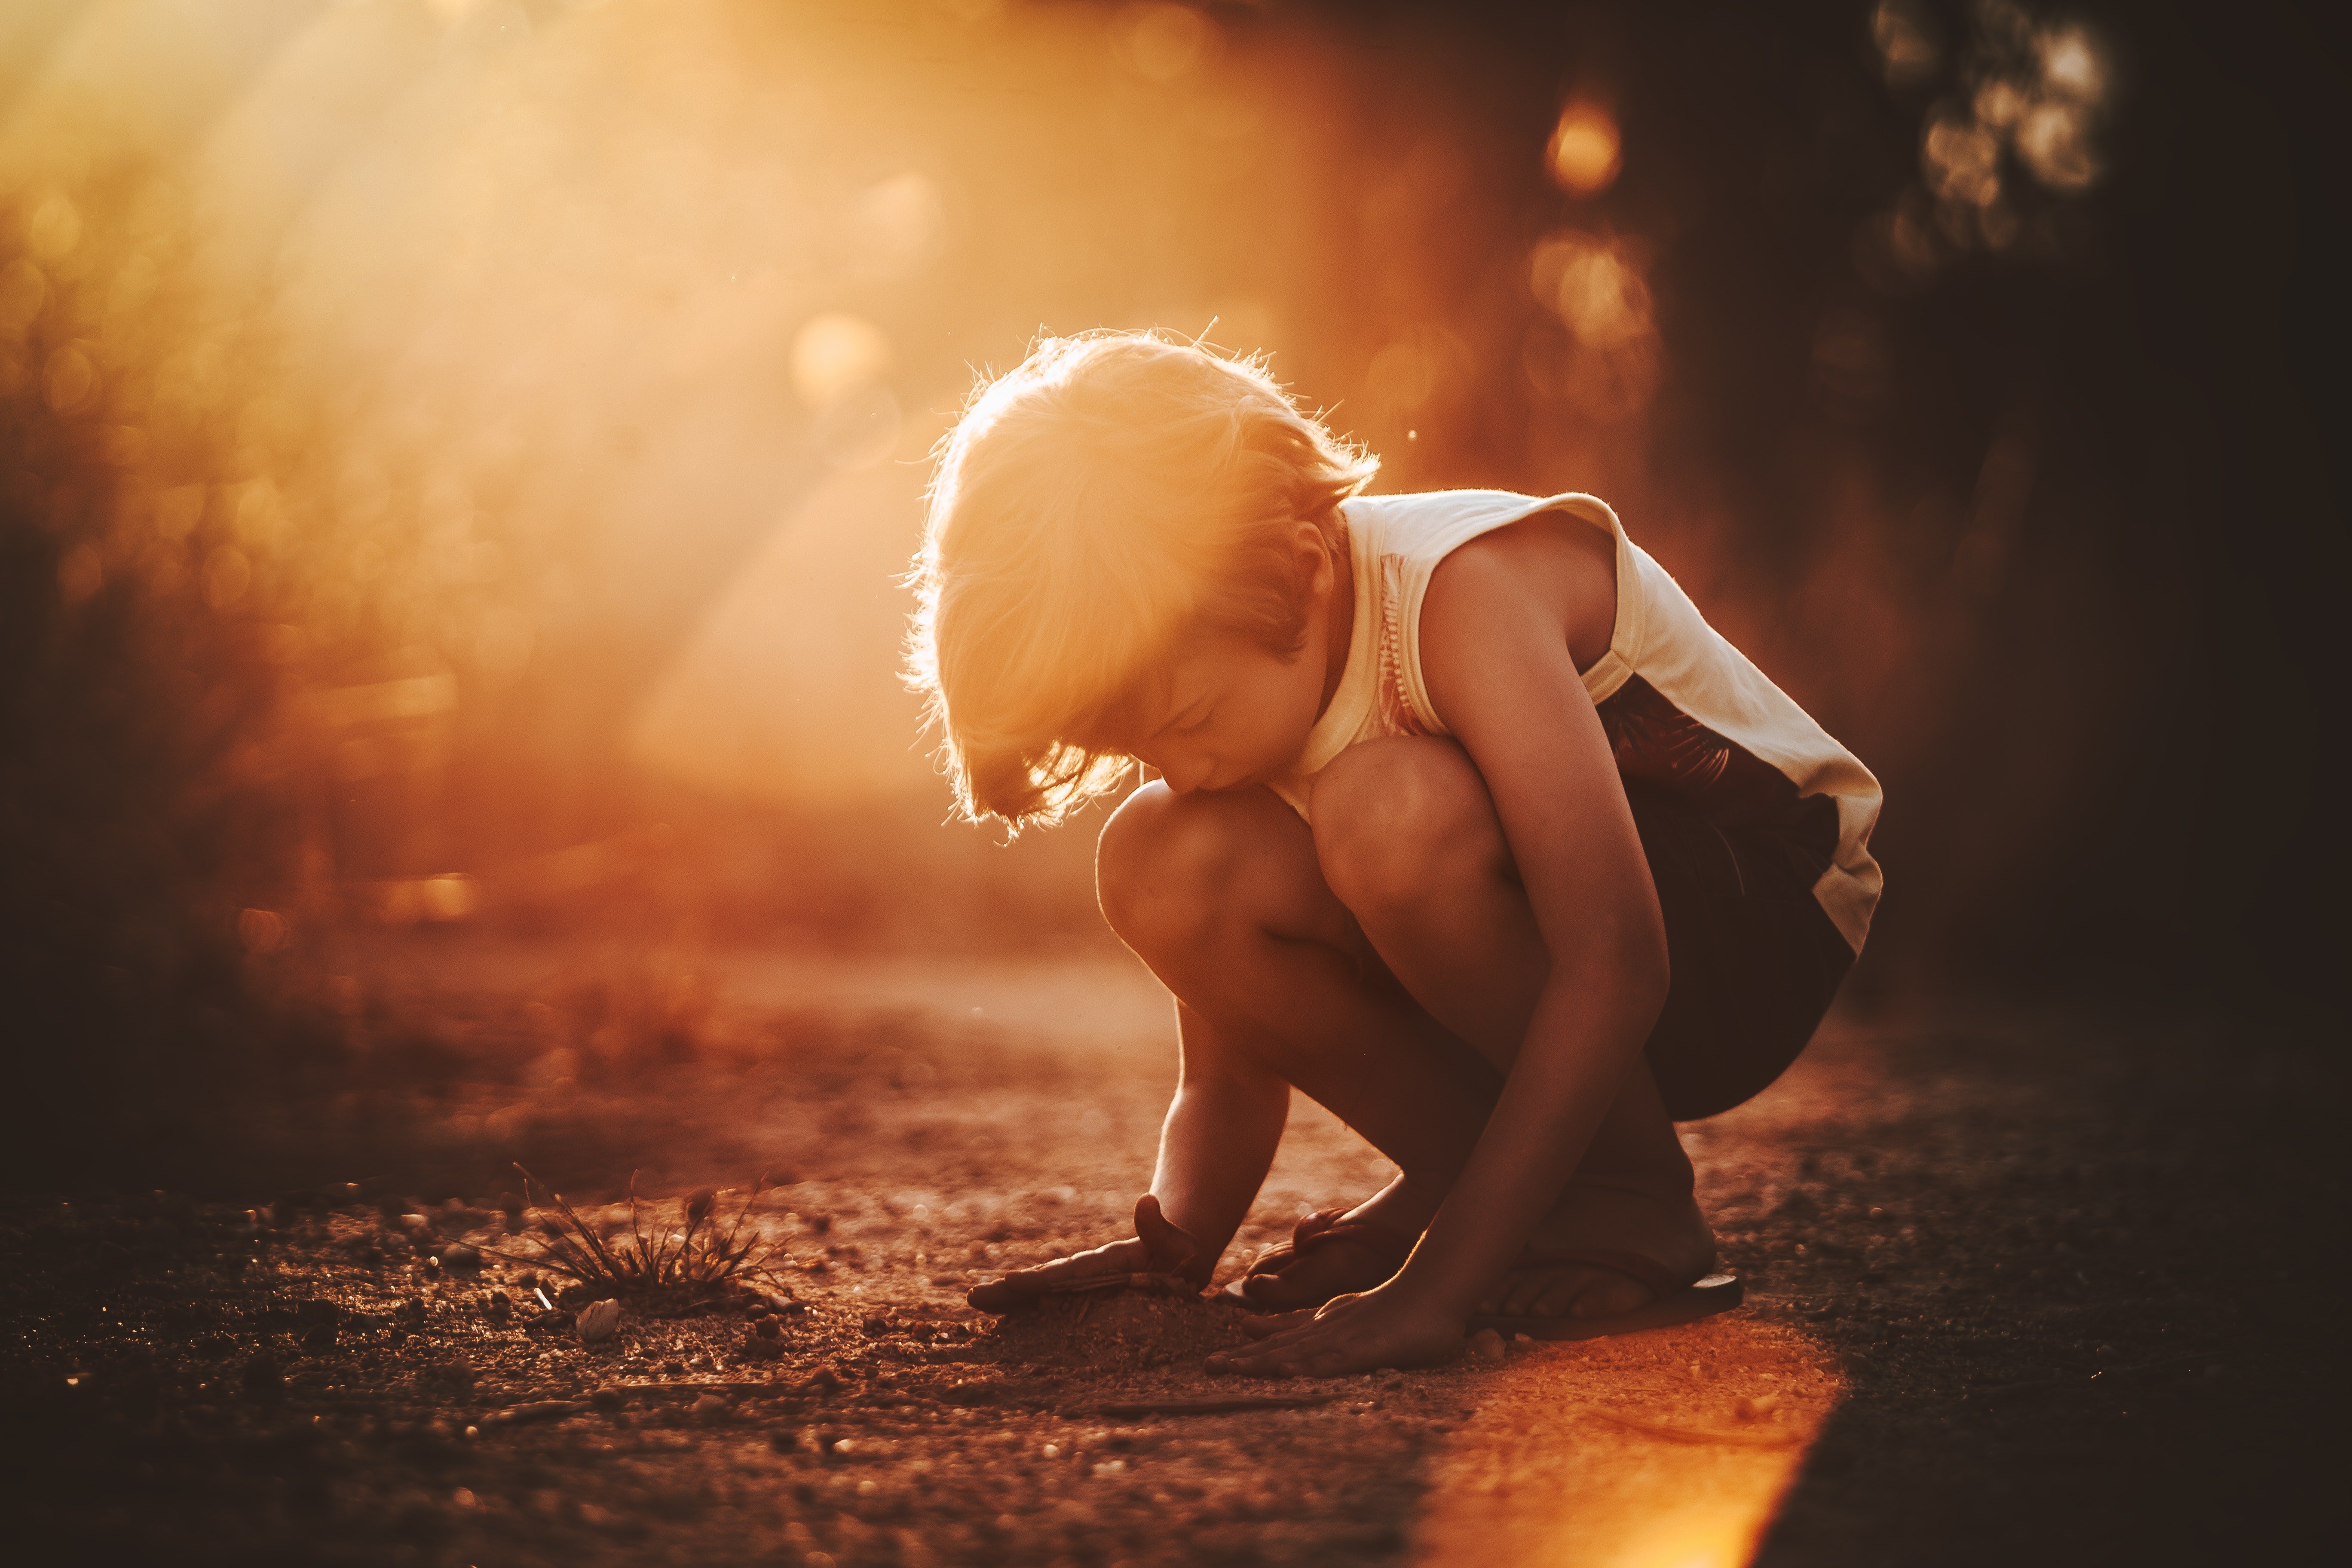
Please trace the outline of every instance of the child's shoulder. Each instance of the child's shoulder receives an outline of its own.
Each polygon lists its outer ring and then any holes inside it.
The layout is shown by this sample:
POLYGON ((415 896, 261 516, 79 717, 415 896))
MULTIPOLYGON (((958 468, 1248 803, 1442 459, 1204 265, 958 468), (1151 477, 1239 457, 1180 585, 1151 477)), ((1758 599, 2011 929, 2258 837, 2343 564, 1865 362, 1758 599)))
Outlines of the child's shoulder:
POLYGON ((1429 570, 1466 545, 1538 516, 1562 512, 1612 536, 1622 532, 1614 512, 1595 496, 1575 492, 1543 497, 1497 489, 1449 489, 1350 498, 1344 513, 1360 539, 1360 554, 1397 558, 1429 570))
POLYGON ((1394 526, 1460 523, 1490 528, 1547 511, 1565 511, 1608 528, 1617 522, 1614 511, 1601 498, 1579 491, 1543 495, 1492 489, 1453 489, 1382 494, 1360 494, 1346 500, 1343 510, 1349 518, 1371 517, 1394 526))

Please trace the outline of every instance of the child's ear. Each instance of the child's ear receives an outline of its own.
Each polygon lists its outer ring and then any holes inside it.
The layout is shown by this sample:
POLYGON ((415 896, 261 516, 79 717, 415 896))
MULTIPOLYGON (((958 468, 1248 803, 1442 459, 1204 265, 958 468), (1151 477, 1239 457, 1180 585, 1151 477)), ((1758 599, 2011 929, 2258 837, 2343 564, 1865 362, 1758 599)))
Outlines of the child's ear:
POLYGON ((1308 592, 1318 595, 1328 592, 1336 581, 1336 568, 1332 559, 1332 543, 1314 523, 1302 521, 1297 525, 1294 541, 1301 563, 1308 573, 1308 592))

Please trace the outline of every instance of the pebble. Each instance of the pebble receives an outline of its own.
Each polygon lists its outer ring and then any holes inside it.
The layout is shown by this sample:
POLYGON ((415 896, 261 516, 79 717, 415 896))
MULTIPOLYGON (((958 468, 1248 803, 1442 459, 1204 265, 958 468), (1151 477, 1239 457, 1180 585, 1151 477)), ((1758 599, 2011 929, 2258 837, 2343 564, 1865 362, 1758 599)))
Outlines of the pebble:
POLYGON ((729 1412, 728 1401, 717 1394, 706 1394, 692 1404, 690 1414, 697 1421, 706 1424, 714 1424, 725 1418, 729 1412))
POLYGON ((610 1299, 591 1303, 580 1311, 576 1320, 577 1335, 583 1343, 596 1343, 611 1337, 618 1327, 621 1310, 619 1303, 610 1299))
POLYGON ((779 1339, 782 1333, 780 1321, 773 1317, 764 1317, 756 1321, 753 1326, 753 1333, 762 1339, 772 1340, 779 1339))
POLYGON ((478 1248, 460 1243, 453 1243, 444 1248, 440 1256, 440 1262, 445 1268, 457 1272, 478 1272, 483 1268, 483 1256, 478 1248))
POLYGON ((1740 1420, 1750 1421, 1767 1418, 1777 1410, 1781 1403, 1778 1395, 1767 1394, 1754 1397, 1742 1396, 1734 1402, 1734 1413, 1740 1420))
POLYGON ((1470 1337, 1465 1348, 1465 1359, 1474 1363, 1491 1366, 1502 1364, 1506 1358, 1506 1346, 1502 1337, 1494 1329, 1484 1329, 1470 1337))

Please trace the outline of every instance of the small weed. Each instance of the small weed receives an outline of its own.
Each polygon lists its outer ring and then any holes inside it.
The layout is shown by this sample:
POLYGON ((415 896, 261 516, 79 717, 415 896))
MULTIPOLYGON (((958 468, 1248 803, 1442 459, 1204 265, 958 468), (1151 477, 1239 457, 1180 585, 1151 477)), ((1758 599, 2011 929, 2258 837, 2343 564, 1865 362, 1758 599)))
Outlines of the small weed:
MULTIPOLYGON (((743 1223, 767 1184, 763 1173, 722 1236, 716 1217, 717 1193, 709 1187, 697 1190, 684 1200, 684 1229, 668 1228, 658 1219, 658 1206, 638 1198, 634 1173, 627 1199, 630 1206, 629 1238, 611 1246, 556 1192, 547 1194, 556 1213, 539 1219, 541 1251, 534 1257, 502 1252, 498 1255, 557 1271, 600 1293, 640 1299, 656 1294, 706 1298, 761 1273, 775 1247, 760 1248, 759 1234, 742 1237, 743 1223)), ((535 1178, 518 1163, 514 1168, 523 1176, 525 1202, 535 1206, 535 1178)))

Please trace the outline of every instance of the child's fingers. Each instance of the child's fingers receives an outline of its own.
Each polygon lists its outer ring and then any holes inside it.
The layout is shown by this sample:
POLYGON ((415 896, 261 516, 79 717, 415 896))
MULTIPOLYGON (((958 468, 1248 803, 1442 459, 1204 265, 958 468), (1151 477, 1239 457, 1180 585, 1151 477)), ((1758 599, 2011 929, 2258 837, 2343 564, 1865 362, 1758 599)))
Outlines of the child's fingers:
POLYGON ((1241 1323, 1244 1331, 1255 1339, 1263 1340, 1297 1328, 1314 1321, 1315 1309, 1301 1309, 1281 1312, 1246 1315, 1241 1323))
POLYGON ((1140 1252, 1137 1243, 1120 1244, 1073 1258, 1066 1258, 1011 1272, 1000 1279, 975 1287, 967 1296, 967 1303, 979 1310, 1001 1314, 1013 1310, 1042 1295, 1087 1280, 1130 1273, 1142 1259, 1130 1254, 1129 1248, 1140 1252))

